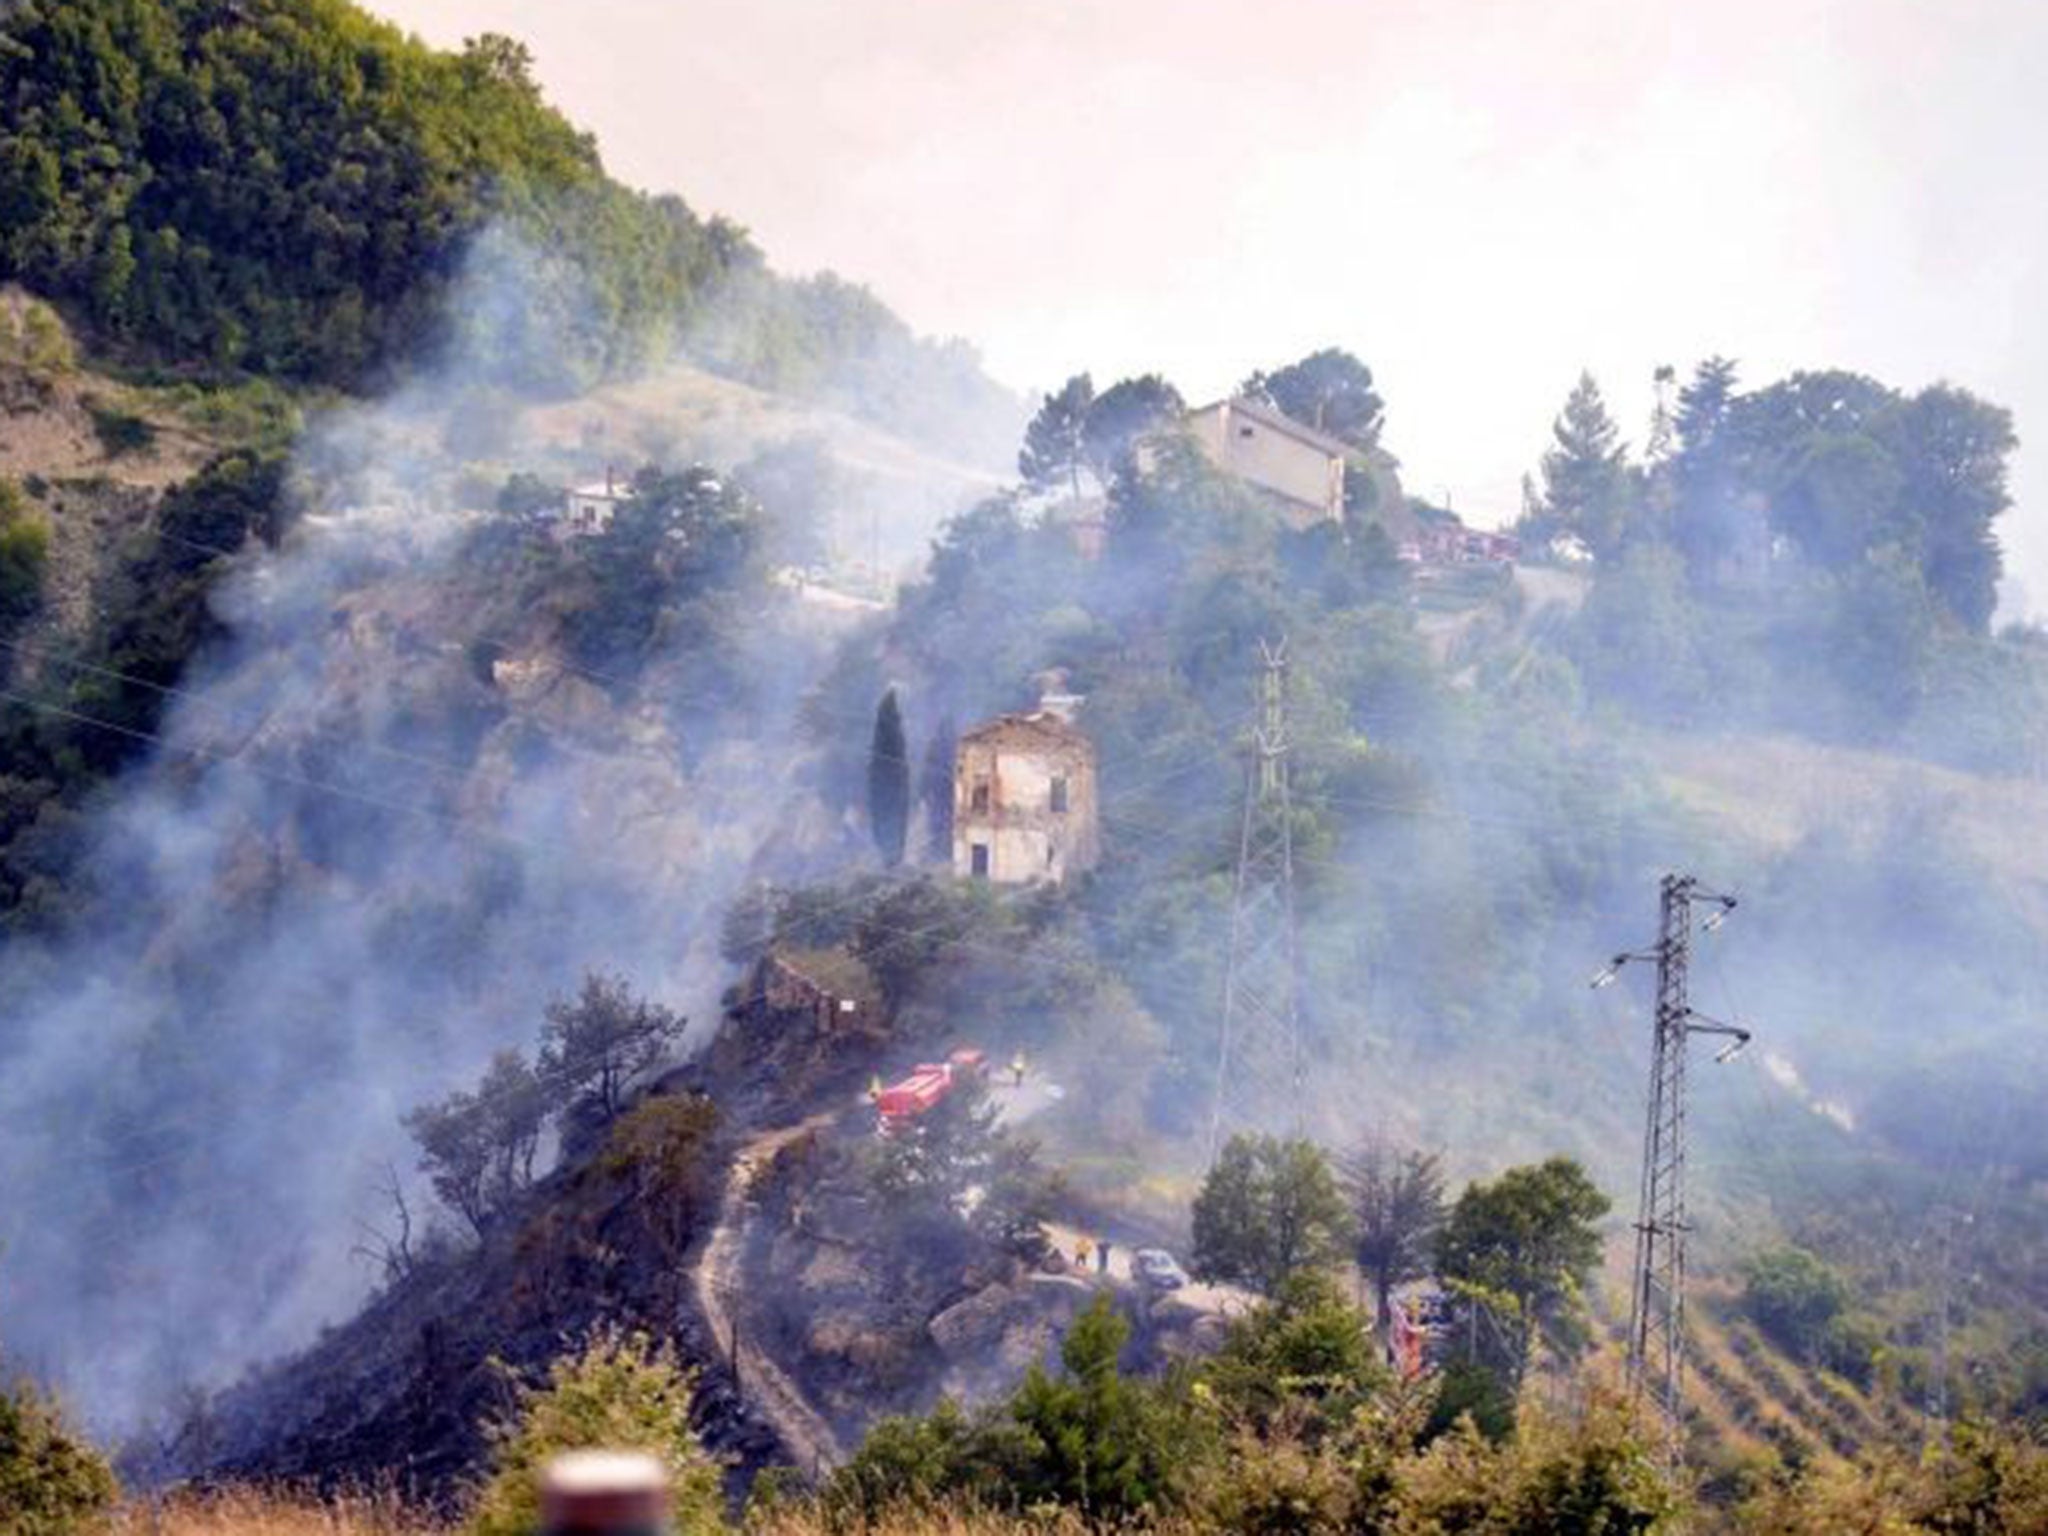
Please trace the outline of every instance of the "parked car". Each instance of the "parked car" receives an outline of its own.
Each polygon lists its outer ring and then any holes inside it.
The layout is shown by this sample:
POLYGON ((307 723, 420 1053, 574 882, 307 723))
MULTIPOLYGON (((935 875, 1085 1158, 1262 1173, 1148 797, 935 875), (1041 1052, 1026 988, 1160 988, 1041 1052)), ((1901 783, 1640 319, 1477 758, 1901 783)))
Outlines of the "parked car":
POLYGON ((1160 1291, 1175 1291, 1190 1283, 1187 1274, 1168 1252, 1154 1248, 1136 1250, 1132 1260, 1133 1273, 1141 1284, 1160 1291))

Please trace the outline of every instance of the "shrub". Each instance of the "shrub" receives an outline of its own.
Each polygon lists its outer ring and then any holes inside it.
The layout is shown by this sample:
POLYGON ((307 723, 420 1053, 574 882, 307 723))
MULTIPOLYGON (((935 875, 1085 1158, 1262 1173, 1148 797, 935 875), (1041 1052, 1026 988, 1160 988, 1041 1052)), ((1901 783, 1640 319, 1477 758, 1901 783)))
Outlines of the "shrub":
POLYGON ((105 1459, 69 1431, 55 1405, 28 1382, 0 1389, 0 1536, 51 1536, 71 1532, 110 1507, 119 1490, 105 1459))
POLYGON ((156 428, 140 415, 93 402, 87 406, 95 434, 104 453, 110 458, 148 450, 155 442, 156 428))
POLYGON ((1829 1330, 1848 1301, 1847 1285, 1839 1273, 1812 1253, 1795 1247, 1780 1247, 1758 1254, 1746 1268, 1743 1306, 1756 1323, 1777 1342, 1810 1363, 1822 1360, 1829 1330))
POLYGON ((669 1347, 652 1345, 644 1335, 603 1330, 593 1335, 580 1354, 557 1360, 544 1388, 520 1388, 514 1417, 493 1429, 492 1472, 477 1494, 467 1527, 470 1536, 524 1536, 538 1527, 538 1478, 552 1457, 568 1451, 599 1448, 647 1452, 659 1458, 671 1474, 674 1530, 681 1536, 724 1530, 719 1467, 703 1449, 688 1419, 695 1376, 679 1367, 669 1347))
POLYGON ((43 575, 48 562, 49 532, 47 526, 30 512, 20 490, 11 481, 0 479, 0 637, 5 635, 34 613, 41 603, 43 575))

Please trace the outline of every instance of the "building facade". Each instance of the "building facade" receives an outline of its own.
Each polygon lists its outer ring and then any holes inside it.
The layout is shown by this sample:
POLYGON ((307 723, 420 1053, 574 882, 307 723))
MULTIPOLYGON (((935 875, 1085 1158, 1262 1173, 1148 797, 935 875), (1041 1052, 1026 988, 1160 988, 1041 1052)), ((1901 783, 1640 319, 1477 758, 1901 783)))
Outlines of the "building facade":
POLYGON ((599 535, 608 528, 619 508, 630 494, 630 488, 616 481, 608 468, 604 480, 572 488, 565 493, 559 526, 566 535, 575 537, 599 535))
POLYGON ((1276 499, 1293 525, 1302 529, 1322 521, 1341 520, 1344 514, 1344 486, 1347 445, 1255 402, 1240 398, 1221 401, 1189 413, 1182 424, 1213 465, 1276 499))
POLYGON ((952 863, 956 874, 1007 885, 1046 881, 1058 883, 1095 865, 1100 855, 1095 753, 1091 742, 1060 709, 1042 708, 1031 713, 1004 715, 961 736, 955 761, 952 863))

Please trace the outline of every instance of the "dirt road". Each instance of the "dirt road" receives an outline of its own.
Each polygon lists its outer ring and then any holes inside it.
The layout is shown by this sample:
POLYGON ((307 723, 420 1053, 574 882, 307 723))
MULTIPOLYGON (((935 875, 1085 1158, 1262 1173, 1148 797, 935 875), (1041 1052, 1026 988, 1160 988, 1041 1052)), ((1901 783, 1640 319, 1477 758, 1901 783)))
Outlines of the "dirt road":
POLYGON ((736 1356, 737 1383, 743 1400, 770 1424, 794 1464, 807 1475, 828 1471, 845 1461, 845 1453, 830 1425, 816 1412, 795 1382, 757 1345, 743 1325, 737 1328, 730 1298, 742 1293, 744 1243, 748 1221, 747 1188, 754 1173, 787 1144, 831 1122, 831 1114, 819 1114, 799 1123, 758 1135, 741 1150, 726 1176, 715 1225, 692 1278, 695 1298, 718 1350, 736 1356))

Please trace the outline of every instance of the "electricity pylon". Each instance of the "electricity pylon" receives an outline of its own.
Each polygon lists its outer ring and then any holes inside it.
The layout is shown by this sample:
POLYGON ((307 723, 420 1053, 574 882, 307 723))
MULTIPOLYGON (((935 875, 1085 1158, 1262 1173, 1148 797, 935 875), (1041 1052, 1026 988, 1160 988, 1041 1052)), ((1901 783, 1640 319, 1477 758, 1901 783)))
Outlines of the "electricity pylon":
POLYGON ((1286 710, 1286 641, 1271 644, 1261 639, 1260 717, 1247 774, 1233 902, 1218 1063, 1209 1133, 1209 1161, 1213 1164, 1227 1134, 1234 1129, 1270 1130, 1299 1128, 1302 1078, 1286 710))
POLYGON ((1635 1400, 1651 1398, 1662 1415, 1673 1451, 1677 1449, 1682 1403, 1687 1215, 1686 1188, 1687 1045, 1693 1033, 1714 1034, 1730 1038, 1715 1060, 1726 1061, 1750 1041, 1748 1030, 1705 1017, 1689 1007, 1688 974, 1696 902, 1712 908, 1701 926, 1711 932, 1737 905, 1734 897, 1703 890, 1694 876, 1665 875, 1660 886, 1660 936, 1653 950, 1620 953, 1592 979, 1595 988, 1611 983, 1626 963, 1655 960, 1657 989, 1628 1341, 1627 1378, 1635 1400))

